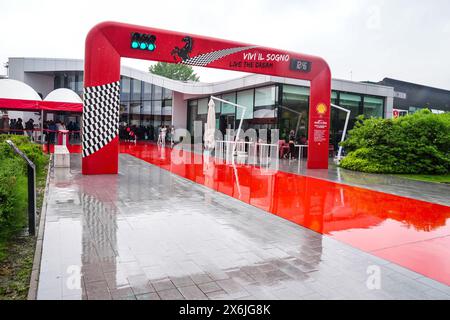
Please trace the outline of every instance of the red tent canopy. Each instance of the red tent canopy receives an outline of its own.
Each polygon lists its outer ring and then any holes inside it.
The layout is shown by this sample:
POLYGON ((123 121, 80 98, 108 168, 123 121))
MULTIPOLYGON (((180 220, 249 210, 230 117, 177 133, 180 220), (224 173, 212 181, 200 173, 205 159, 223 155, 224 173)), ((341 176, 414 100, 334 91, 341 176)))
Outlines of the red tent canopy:
POLYGON ((77 112, 82 113, 83 108, 83 104, 81 103, 56 102, 52 101, 25 100, 19 99, 10 99, 0 98, 0 109, 16 110, 29 111, 39 111, 43 110, 48 111, 56 111, 77 112))
POLYGON ((48 101, 41 101, 40 104, 41 109, 47 111, 60 111, 77 112, 82 113, 83 109, 83 104, 81 103, 58 102, 48 101))

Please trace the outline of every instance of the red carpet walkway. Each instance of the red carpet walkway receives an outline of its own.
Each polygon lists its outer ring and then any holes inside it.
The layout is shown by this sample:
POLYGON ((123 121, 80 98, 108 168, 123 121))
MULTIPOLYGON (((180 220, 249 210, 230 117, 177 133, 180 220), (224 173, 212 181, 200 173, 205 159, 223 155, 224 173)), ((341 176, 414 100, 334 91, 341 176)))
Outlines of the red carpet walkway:
POLYGON ((120 151, 131 155, 202 185, 289 220, 300 225, 334 238, 374 255, 395 263, 446 284, 450 286, 450 207, 341 184, 279 171, 268 172, 258 167, 246 165, 236 165, 236 169, 230 165, 214 163, 214 159, 204 159, 201 155, 183 151, 176 151, 185 161, 173 158, 171 149, 158 147, 151 144, 121 144, 120 151))

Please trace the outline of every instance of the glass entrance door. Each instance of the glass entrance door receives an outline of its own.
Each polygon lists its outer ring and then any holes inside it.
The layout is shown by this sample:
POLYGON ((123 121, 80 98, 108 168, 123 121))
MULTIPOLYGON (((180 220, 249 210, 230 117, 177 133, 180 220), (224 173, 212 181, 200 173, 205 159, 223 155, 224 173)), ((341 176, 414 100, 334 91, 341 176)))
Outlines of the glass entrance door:
POLYGON ((231 114, 227 114, 223 115, 220 115, 219 124, 220 131, 221 131, 225 138, 226 130, 229 129, 235 130, 235 115, 231 114))

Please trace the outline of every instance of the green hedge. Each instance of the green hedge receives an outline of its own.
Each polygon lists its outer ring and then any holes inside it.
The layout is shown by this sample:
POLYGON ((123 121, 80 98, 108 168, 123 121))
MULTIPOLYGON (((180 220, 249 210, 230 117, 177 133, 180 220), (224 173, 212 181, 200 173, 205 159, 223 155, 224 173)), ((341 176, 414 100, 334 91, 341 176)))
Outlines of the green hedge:
POLYGON ((36 166, 36 174, 38 178, 46 175, 46 167, 48 163, 48 156, 42 152, 42 146, 31 143, 28 138, 24 136, 8 135, 0 135, 0 243, 12 233, 25 226, 26 220, 27 196, 27 167, 25 161, 13 152, 12 148, 4 141, 8 139, 12 140, 20 150, 24 152, 36 166))
POLYGON ((370 119, 359 118, 354 127, 349 133, 349 138, 341 144, 348 155, 341 161, 340 166, 352 170, 375 173, 436 174, 446 174, 450 172, 450 113, 442 114, 433 114, 428 110, 422 110, 412 115, 393 119, 370 118, 370 119))

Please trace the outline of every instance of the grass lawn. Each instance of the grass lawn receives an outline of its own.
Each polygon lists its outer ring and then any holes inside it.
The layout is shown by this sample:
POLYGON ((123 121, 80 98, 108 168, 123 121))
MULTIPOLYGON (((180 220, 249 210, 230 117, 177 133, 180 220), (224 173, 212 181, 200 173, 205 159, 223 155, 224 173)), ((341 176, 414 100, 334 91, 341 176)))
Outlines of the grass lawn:
POLYGON ((445 183, 450 184, 450 174, 442 175, 429 175, 409 174, 403 174, 398 176, 413 180, 423 181, 426 182, 441 183, 445 183))
POLYGON ((26 300, 27 298, 33 261, 36 238, 27 236, 15 236, 6 243, 4 250, 5 255, 6 255, 0 263, 0 300, 26 300))
MULTIPOLYGON (((8 228, 2 228, 0 234, 0 300, 23 300, 27 299, 36 241, 36 237, 26 235, 28 224, 27 208, 28 204, 27 185, 27 179, 24 175, 23 177, 17 177, 17 185, 16 200, 14 201, 15 215, 8 228)), ((47 169, 43 168, 36 176, 36 202, 37 212, 41 211, 47 176, 47 169)), ((39 224, 39 217, 37 216, 37 221, 39 224)))

